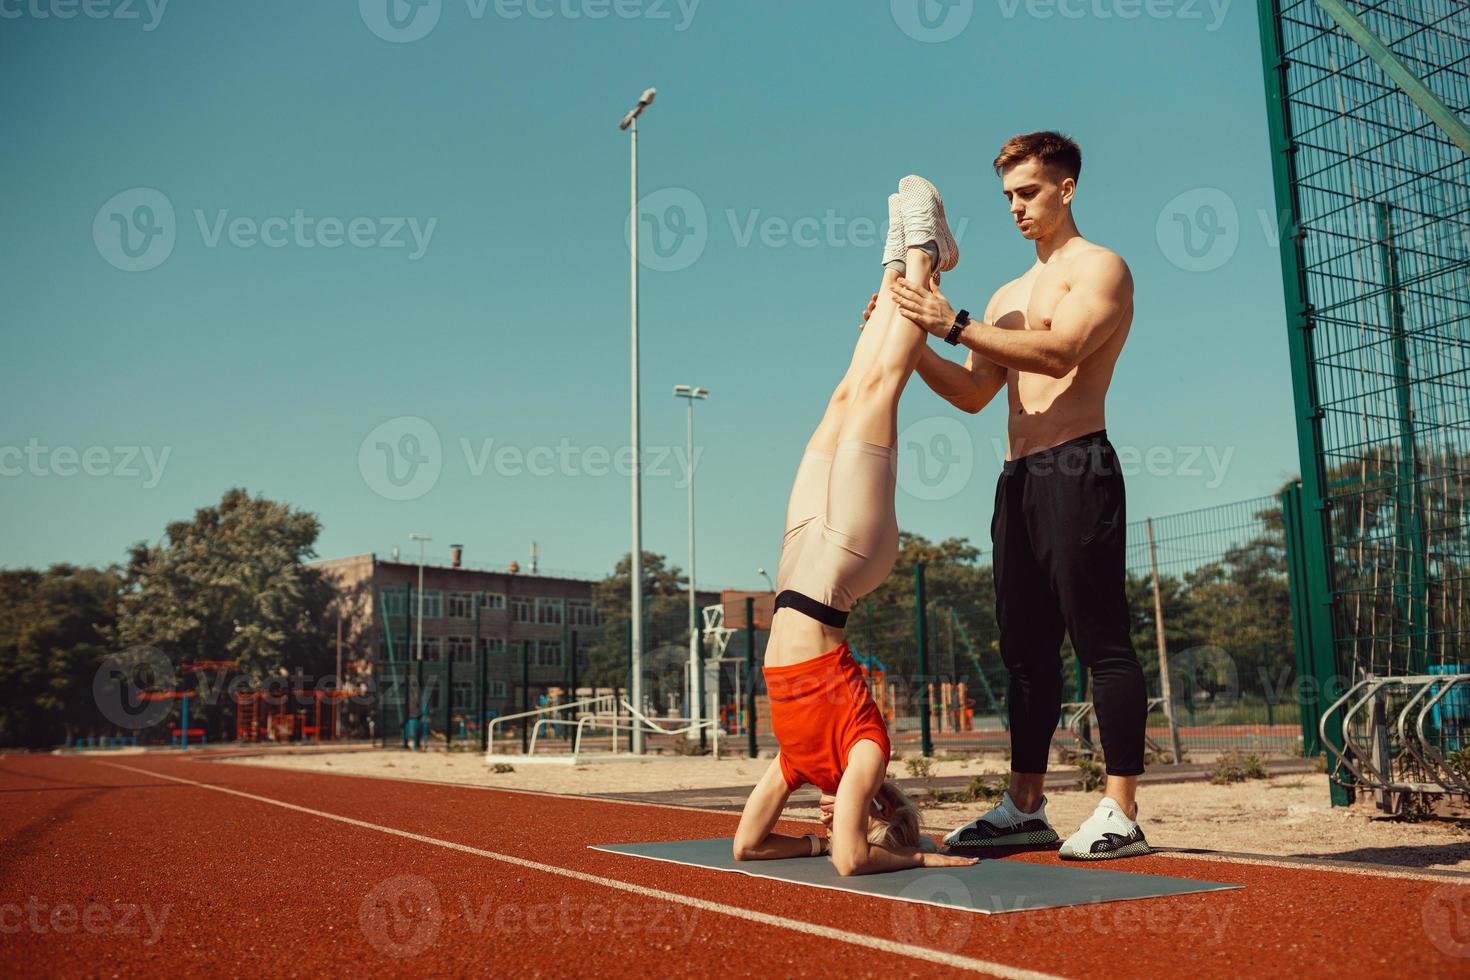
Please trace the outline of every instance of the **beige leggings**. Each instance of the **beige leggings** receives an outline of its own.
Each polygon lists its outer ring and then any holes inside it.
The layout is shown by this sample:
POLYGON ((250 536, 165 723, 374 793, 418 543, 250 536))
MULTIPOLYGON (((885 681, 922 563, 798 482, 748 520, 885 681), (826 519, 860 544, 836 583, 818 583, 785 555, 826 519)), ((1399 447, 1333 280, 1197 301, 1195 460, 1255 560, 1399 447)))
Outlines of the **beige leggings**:
POLYGON ((805 452, 799 464, 788 503, 782 549, 776 579, 777 593, 789 589, 839 610, 850 611, 858 599, 877 588, 892 570, 898 553, 898 529, 895 511, 897 453, 894 448, 856 440, 839 440, 833 453, 805 452))

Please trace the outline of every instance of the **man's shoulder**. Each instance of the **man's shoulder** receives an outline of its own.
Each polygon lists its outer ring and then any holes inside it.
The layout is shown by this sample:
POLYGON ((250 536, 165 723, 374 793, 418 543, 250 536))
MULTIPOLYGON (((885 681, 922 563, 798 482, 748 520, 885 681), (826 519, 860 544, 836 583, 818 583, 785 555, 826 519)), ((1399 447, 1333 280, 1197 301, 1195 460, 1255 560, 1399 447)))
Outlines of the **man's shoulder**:
POLYGON ((1089 271, 1128 271, 1127 262, 1115 251, 1102 245, 1079 238, 1068 244, 1068 253, 1066 257, 1068 265, 1089 271))
POLYGON ((1131 289, 1132 283, 1131 271, 1126 262, 1118 253, 1104 246, 1082 240, 1078 240, 1069 246, 1070 252, 1066 258, 1068 278, 1074 283, 1089 282, 1112 287, 1131 289))

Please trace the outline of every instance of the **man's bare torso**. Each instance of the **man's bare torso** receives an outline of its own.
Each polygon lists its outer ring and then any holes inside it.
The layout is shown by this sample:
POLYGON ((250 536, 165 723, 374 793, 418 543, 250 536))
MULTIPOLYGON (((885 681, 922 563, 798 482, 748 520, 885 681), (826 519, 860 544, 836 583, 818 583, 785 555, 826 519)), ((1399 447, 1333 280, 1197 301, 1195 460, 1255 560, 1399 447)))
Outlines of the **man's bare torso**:
MULTIPOLYGON (((1008 459, 1015 459, 1105 427, 1105 399, 1116 361, 1130 330, 1133 309, 1131 301, 1118 316, 1118 324, 1104 343, 1061 378, 1009 369, 1005 372, 1008 407, 1008 459)), ((1050 319, 1058 305, 1077 282, 1079 258, 1105 250, 1098 246, 1078 238, 996 291, 987 310, 986 321, 1005 330, 1049 330, 1050 319)))

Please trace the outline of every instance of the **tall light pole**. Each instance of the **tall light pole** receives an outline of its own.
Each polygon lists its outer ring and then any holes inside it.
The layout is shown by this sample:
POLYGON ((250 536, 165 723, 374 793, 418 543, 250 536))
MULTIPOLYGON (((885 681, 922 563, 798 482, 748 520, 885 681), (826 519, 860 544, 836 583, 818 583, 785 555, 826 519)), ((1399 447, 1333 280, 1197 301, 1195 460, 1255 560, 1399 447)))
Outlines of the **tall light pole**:
POLYGON ((757 569, 757 573, 765 578, 770 587, 770 591, 774 592, 774 585, 768 572, 762 567, 757 569))
POLYGON ((415 656, 418 688, 417 692, 421 710, 416 714, 417 722, 415 734, 415 743, 416 747, 421 743, 424 720, 422 716, 423 694, 423 645, 424 581, 424 553, 425 543, 431 540, 431 536, 424 534, 410 533, 410 540, 419 541, 420 551, 418 566, 418 591, 417 602, 415 656))
POLYGON ((690 741, 698 740, 702 732, 695 729, 702 716, 702 672, 700 668, 699 643, 700 635, 697 622, 695 571, 694 474, 693 409, 695 401, 708 399, 709 389, 687 385, 677 385, 674 389, 675 395, 687 400, 687 415, 688 515, 689 616, 689 695, 690 707, 688 714, 692 724, 687 736, 690 741))
MULTIPOLYGON (((630 661, 630 696, 635 710, 642 712, 642 634, 641 483, 639 385, 638 291, 639 275, 638 248, 639 232, 637 161, 637 119, 654 100, 656 90, 649 87, 620 122, 619 129, 630 131, 631 165, 630 228, 631 395, 632 487, 631 497, 632 525, 630 632, 631 654, 630 661)), ((640 725, 634 724, 632 753, 641 754, 644 750, 644 734, 640 725)))

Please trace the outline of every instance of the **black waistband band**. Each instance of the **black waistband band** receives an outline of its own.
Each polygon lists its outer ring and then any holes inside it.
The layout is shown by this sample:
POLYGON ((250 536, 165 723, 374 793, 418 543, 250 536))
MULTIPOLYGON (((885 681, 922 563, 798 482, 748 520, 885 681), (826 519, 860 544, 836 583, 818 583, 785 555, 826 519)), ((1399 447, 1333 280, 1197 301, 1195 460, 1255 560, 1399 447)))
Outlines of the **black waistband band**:
POLYGON ((1018 469, 1027 467, 1032 464, 1048 461, 1058 454, 1072 448, 1082 445, 1100 443, 1109 444, 1106 429, 1101 429, 1016 458, 1004 461, 1002 469, 1004 473, 1011 473, 1018 469))
POLYGON ((845 628, 849 613, 842 611, 813 599, 801 593, 788 589, 779 593, 775 600, 773 612, 784 607, 790 607, 828 626, 839 629, 845 628))

